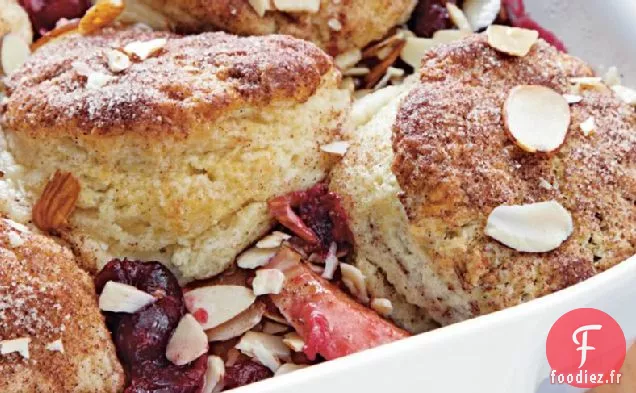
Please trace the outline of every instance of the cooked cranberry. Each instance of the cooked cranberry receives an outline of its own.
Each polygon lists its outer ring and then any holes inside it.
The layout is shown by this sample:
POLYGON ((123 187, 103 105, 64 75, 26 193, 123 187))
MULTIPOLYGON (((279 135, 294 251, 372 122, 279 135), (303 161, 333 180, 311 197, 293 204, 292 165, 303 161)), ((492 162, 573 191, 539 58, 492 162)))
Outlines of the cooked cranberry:
POLYGON ((409 24, 410 29, 417 35, 421 37, 431 37, 433 33, 439 30, 452 28, 453 24, 450 20, 446 6, 446 2, 457 3, 457 0, 420 0, 417 5, 411 17, 409 24))
POLYGON ((203 380, 207 367, 207 356, 202 356, 188 366, 176 366, 170 363, 161 368, 152 368, 141 376, 133 379, 125 391, 125 393, 200 393, 203 386, 203 380))
POLYGON ((70 19, 81 17, 91 5, 91 0, 20 0, 20 3, 25 9, 29 15, 35 33, 41 35, 53 29, 58 21, 63 18, 70 19))
POLYGON ((171 272, 158 262, 141 262, 115 259, 108 263, 97 276, 95 280, 96 291, 100 294, 105 284, 109 281, 114 281, 134 286, 143 291, 155 295, 159 295, 172 296, 182 300, 182 291, 178 281, 171 272))
POLYGON ((243 386, 269 378, 273 376, 273 373, 266 367, 250 360, 239 360, 234 364, 225 368, 224 386, 226 390, 232 389, 243 386))

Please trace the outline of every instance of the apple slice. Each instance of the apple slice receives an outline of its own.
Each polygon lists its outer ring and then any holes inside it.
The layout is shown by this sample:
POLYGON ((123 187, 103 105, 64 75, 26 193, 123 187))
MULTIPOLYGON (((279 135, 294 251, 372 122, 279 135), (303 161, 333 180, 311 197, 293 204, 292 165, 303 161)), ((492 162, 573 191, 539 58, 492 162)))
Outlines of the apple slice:
POLYGON ((504 120, 508 131, 517 145, 527 152, 550 152, 559 148, 563 143, 567 134, 571 119, 570 109, 567 101, 562 95, 547 87, 538 85, 521 85, 512 89, 504 104, 504 120))
POLYGON ((256 298, 252 290, 243 286, 223 285, 200 287, 184 294, 184 301, 189 312, 193 314, 205 330, 211 329, 220 325, 234 318, 253 304, 256 298))
POLYGON ((208 342, 207 337, 201 326, 191 314, 187 314, 183 316, 168 343, 166 350, 166 358, 174 364, 178 366, 182 366, 190 363, 195 360, 208 351, 208 342))
POLYGON ((134 313, 142 309, 156 300, 153 296, 136 288, 136 287, 113 281, 108 281, 104 287, 99 299, 99 309, 106 312, 111 312, 134 313))
POLYGON ((488 44, 493 48, 501 52, 514 56, 522 57, 528 54, 533 45, 538 41, 539 34, 537 31, 520 28, 495 25, 490 25, 487 30, 488 44))

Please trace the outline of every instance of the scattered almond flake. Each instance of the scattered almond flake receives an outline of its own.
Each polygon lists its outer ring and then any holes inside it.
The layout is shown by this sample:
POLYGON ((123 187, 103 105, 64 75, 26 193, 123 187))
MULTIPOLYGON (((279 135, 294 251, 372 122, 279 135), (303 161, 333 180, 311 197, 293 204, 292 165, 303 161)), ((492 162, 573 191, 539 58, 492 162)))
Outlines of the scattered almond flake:
POLYGON ((477 31, 487 27, 493 23, 499 14, 501 7, 501 0, 464 0, 463 5, 463 11, 471 26, 473 27, 474 31, 477 31))
POLYGON ((406 36, 402 30, 395 34, 369 47, 365 48, 362 54, 362 58, 366 59, 374 57, 381 57, 377 54, 386 47, 393 48, 405 42, 406 36))
POLYGON ((178 366, 183 366, 195 360, 208 351, 208 339, 202 327, 192 314, 185 314, 180 321, 173 333, 166 347, 166 357, 169 361, 178 366))
POLYGON ((370 71, 371 70, 367 67, 352 67, 354 68, 350 68, 345 71, 344 71, 343 75, 348 76, 363 76, 369 73, 370 71))
POLYGON ((260 363, 269 368, 274 372, 281 366, 280 360, 289 361, 291 358, 291 353, 288 347, 283 342, 283 338, 258 332, 247 332, 235 347, 244 354, 255 359, 260 363))
POLYGON ((353 126, 358 127, 367 123, 378 111, 381 108, 395 97, 400 94, 401 90, 399 86, 389 86, 387 87, 368 94, 354 101, 351 111, 350 116, 353 126))
POLYGON ((134 313, 142 309, 156 300, 153 296, 140 290, 133 286, 113 281, 108 281, 104 287, 99 299, 99 307, 101 311, 110 312, 134 313))
POLYGON ((286 325, 274 322, 267 321, 263 324, 262 331, 264 333, 274 335, 287 332, 290 328, 286 325))
POLYGON ((123 0, 98 0, 85 14, 81 19, 78 26, 78 30, 80 33, 85 35, 90 34, 104 27, 111 25, 118 18, 125 8, 123 0))
POLYGON ((392 302, 388 299, 384 298, 376 298, 371 301, 370 306, 374 310, 379 314, 385 317, 389 317, 393 310, 392 302))
POLYGON ((457 41, 462 39, 470 35, 471 33, 466 31, 449 29, 444 30, 439 30, 434 33, 432 38, 436 45, 439 44, 445 44, 457 41))
POLYGON ((385 74, 389 67, 394 64, 400 55, 401 52, 406 41, 401 38, 395 46, 391 47, 390 52, 386 57, 381 57, 381 62, 371 69, 370 73, 365 76, 364 81, 364 88, 370 88, 376 85, 385 74))
POLYGON ((28 43, 18 34, 12 32, 0 37, 0 71, 6 75, 13 73, 23 65, 30 55, 31 51, 28 43))
POLYGON ((240 268, 247 269, 255 269, 265 265, 275 256, 277 252, 277 248, 258 248, 258 245, 256 248, 252 248, 242 253, 237 259, 237 264, 240 268))
POLYGON ((61 339, 52 342, 46 345, 46 350, 53 352, 59 352, 63 354, 64 354, 64 348, 63 343, 61 339))
POLYGON ((31 231, 26 226, 22 224, 9 219, 3 219, 5 223, 11 227, 19 232, 24 233, 30 233, 31 231))
POLYGON ((577 85, 581 87, 600 87, 604 86, 602 82, 602 78, 600 77, 572 77, 569 79, 571 83, 577 85))
POLYGON ((539 186, 547 190, 551 190, 554 188, 550 182, 543 178, 540 178, 539 181, 539 186))
POLYGON ((295 332, 292 332, 285 335, 282 341, 285 345, 293 351, 296 352, 302 352, 305 346, 305 343, 301 337, 295 332))
POLYGON ((582 96, 573 94, 563 94, 563 96, 569 104, 573 104, 581 102, 583 98, 582 96))
POLYGON ((114 79, 112 76, 99 72, 93 72, 88 75, 85 87, 88 89, 99 90, 114 79))
POLYGON ((260 240, 256 244, 256 248, 265 249, 276 249, 281 246, 283 242, 291 238, 291 236, 283 232, 279 231, 273 231, 273 232, 260 240))
POLYGON ((327 23, 330 29, 334 31, 341 31, 342 27, 342 25, 340 21, 338 19, 334 18, 330 18, 327 23))
POLYGON ((287 324, 287 321, 283 315, 275 308, 271 309, 266 307, 264 314, 265 317, 270 320, 282 324, 287 324))
POLYGON ((571 118, 569 105, 563 96, 550 88, 538 85, 521 85, 512 89, 504 104, 504 122, 509 133, 519 147, 528 152, 549 152, 558 149, 563 143, 567 134, 571 118))
POLYGON ((542 202, 523 205, 499 206, 490 213, 485 230, 486 235, 517 251, 526 252, 547 252, 557 248, 573 233, 573 223, 571 215, 560 203, 553 201, 542 202))
POLYGON ((615 66, 611 66, 606 72, 603 78, 603 82, 607 85, 611 87, 617 85, 621 85, 622 81, 621 82, 621 77, 617 67, 615 66))
POLYGON ((590 117, 582 123, 580 124, 580 128, 584 134, 586 136, 587 136, 591 133, 596 130, 596 126, 594 117, 590 117))
POLYGON ((317 13, 320 9, 320 0, 273 0, 275 8, 281 11, 292 12, 302 12, 317 13))
POLYGON ((111 72, 118 73, 123 71, 130 67, 132 63, 129 58, 126 54, 118 50, 106 50, 105 54, 107 61, 108 66, 111 72))
POLYGON ((11 248, 16 248, 22 246, 25 242, 25 240, 17 233, 12 231, 8 233, 8 236, 9 244, 11 248))
POLYGON ((260 17, 263 17, 267 11, 271 10, 272 8, 271 0, 248 0, 248 1, 251 6, 260 17))
POLYGON ((452 2, 447 2, 446 7, 449 14, 450 19, 459 30, 470 32, 472 33, 473 29, 471 25, 463 11, 452 2))
POLYGON ((375 86, 374 89, 379 89, 383 88, 387 86, 389 81, 391 80, 395 80, 404 76, 404 70, 399 68, 391 67, 389 67, 386 72, 386 73, 375 86))
POLYGON ((68 223, 68 219, 74 210, 80 193, 80 183, 69 173, 64 173, 58 170, 49 181, 45 187, 39 199, 32 208, 32 215, 33 223, 41 230, 47 232, 54 232, 65 227, 68 223))
POLYGON ((279 269, 260 269, 256 271, 256 275, 254 278, 252 286, 255 295, 259 296, 260 295, 279 294, 284 286, 285 276, 279 269))
POLYGON ((617 85, 610 88, 616 93, 619 98, 629 105, 636 106, 636 90, 621 85, 617 85))
POLYGON ((213 328, 232 319, 247 309, 255 302, 256 298, 252 290, 243 286, 222 285, 200 287, 184 293, 184 302, 189 312, 196 316, 199 322, 205 330, 213 328))
POLYGON ((303 365, 290 363, 286 363, 279 367, 277 371, 275 372, 274 376, 279 376, 283 375, 288 374, 295 371, 309 367, 308 365, 303 365))
POLYGON ((338 267, 339 262, 337 256, 337 245, 334 241, 330 245, 327 255, 324 262, 325 263, 324 270, 322 274, 322 277, 329 280, 333 279, 335 273, 338 267))
POLYGON ((356 267, 352 265, 348 264, 341 263, 340 268, 342 276, 342 280, 345 285, 351 294, 355 296, 361 303, 365 304, 369 304, 369 298, 367 292, 366 283, 366 279, 362 272, 356 267))
POLYGON ((225 341, 239 336, 252 329, 262 321, 265 309, 265 304, 261 302, 256 302, 246 310, 230 320, 205 332, 210 342, 219 341, 225 341))
POLYGON ((6 355, 14 353, 17 353, 25 359, 29 359, 29 346, 31 339, 27 337, 9 340, 4 340, 0 341, 0 355, 6 355))
POLYGON ((432 39, 413 37, 407 37, 406 42, 399 56, 408 64, 416 70, 419 70, 421 66, 421 60, 426 52, 436 45, 436 42, 432 39))
POLYGON ((225 374, 225 367, 223 359, 217 356, 211 355, 213 356, 208 356, 207 363, 207 370, 204 377, 204 385, 201 393, 211 393, 222 390, 216 388, 222 385, 225 374))
POLYGON ((124 52, 130 56, 134 56, 138 60, 142 61, 160 52, 164 48, 167 43, 167 39, 163 38, 158 38, 153 40, 145 41, 135 41, 128 44, 123 48, 124 52))
POLYGON ((345 52, 335 57, 334 60, 335 65, 341 70, 346 70, 356 65, 362 58, 362 54, 361 50, 356 48, 345 52))
POLYGON ((338 141, 328 144, 320 146, 320 150, 326 153, 342 156, 344 156, 349 148, 350 143, 346 141, 338 141))
POLYGON ((516 56, 526 56, 539 37, 538 31, 498 25, 490 25, 487 30, 488 44, 493 48, 501 52, 516 56))

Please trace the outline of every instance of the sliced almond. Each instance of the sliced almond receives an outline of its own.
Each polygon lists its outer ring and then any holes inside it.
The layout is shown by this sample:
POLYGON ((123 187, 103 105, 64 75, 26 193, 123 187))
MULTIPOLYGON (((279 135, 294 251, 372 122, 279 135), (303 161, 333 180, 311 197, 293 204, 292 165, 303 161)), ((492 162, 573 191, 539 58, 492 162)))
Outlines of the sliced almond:
POLYGON ((442 44, 446 44, 460 40, 470 35, 470 32, 459 30, 448 29, 446 30, 439 30, 434 33, 432 38, 436 46, 437 45, 442 44))
POLYGON ((432 39, 413 37, 407 37, 406 42, 399 56, 408 64, 416 70, 420 69, 421 65, 421 60, 426 52, 436 45, 435 41, 432 39))
POLYGON ((276 249, 281 246, 283 242, 291 238, 291 236, 283 232, 275 231, 260 240, 256 243, 256 247, 262 249, 276 249))
POLYGON ((283 287, 285 279, 284 273, 277 269, 258 269, 252 285, 255 295, 279 294, 283 287))
POLYGON ((40 197, 32 209, 32 215, 34 224, 41 230, 47 232, 55 232, 67 226, 67 221, 74 210, 80 193, 80 183, 69 173, 65 173, 58 170, 47 184, 40 197))
POLYGON ((366 95, 360 98, 353 103, 350 116, 353 125, 358 127, 367 123, 373 116, 381 108, 394 98, 399 95, 402 90, 399 86, 389 86, 366 95))
POLYGON ((594 117, 590 117, 582 123, 580 124, 580 128, 586 137, 587 136, 591 133, 596 130, 596 125, 594 117))
POLYGON ((324 261, 325 265, 324 269, 321 275, 324 278, 329 280, 333 279, 335 273, 338 267, 339 263, 337 256, 337 245, 335 242, 331 242, 328 253, 324 261))
POLYGON ((477 31, 491 25, 497 17, 501 8, 501 0, 464 0, 463 5, 463 11, 471 26, 473 27, 474 31, 477 31))
POLYGON ((31 339, 27 337, 23 338, 8 340, 4 340, 0 341, 0 355, 6 355, 14 353, 17 353, 25 359, 29 359, 29 346, 31 339))
POLYGON ((123 0, 98 0, 86 13, 81 19, 79 23, 78 29, 81 34, 90 34, 104 27, 111 25, 119 16, 123 12, 125 7, 123 0))
POLYGON ((603 77, 603 82, 609 86, 621 85, 622 81, 621 82, 621 77, 617 67, 613 66, 607 70, 603 77))
POLYGON ((153 40, 145 41, 135 41, 128 44, 123 48, 124 52, 131 56, 140 61, 146 60, 148 58, 157 54, 164 48, 167 43, 167 39, 163 38, 158 38, 153 40))
POLYGON ((469 21, 463 11, 452 2, 447 2, 446 7, 449 14, 451 20, 459 30, 470 32, 474 31, 469 21))
POLYGON ((0 64, 2 73, 8 75, 14 72, 22 66, 31 54, 31 51, 29 45, 21 36, 16 33, 10 33, 1 38, 0 55, 0 64))
POLYGON ((508 131, 518 146, 529 152, 550 152, 555 150, 563 144, 569 127, 571 118, 569 105, 562 95, 547 87, 536 85, 522 85, 512 89, 504 104, 504 120, 508 131))
POLYGON ((222 285, 201 287, 190 291, 184 294, 184 298, 187 309, 193 314, 197 316, 197 319, 204 329, 210 329, 230 320, 244 311, 254 303, 256 297, 251 290, 242 286, 222 285))
POLYGON ((288 361, 291 359, 291 353, 288 347, 283 342, 283 338, 256 332, 249 332, 244 335, 236 346, 242 353, 253 358, 274 372, 281 366, 281 360, 288 361))
POLYGON ((356 48, 345 52, 339 55, 334 58, 334 62, 340 70, 346 70, 356 65, 362 58, 362 54, 361 50, 356 48))
POLYGON ((285 335, 282 341, 288 347, 293 351, 296 352, 302 352, 305 346, 305 342, 304 341, 297 333, 293 332, 285 335))
POLYGON ((581 102, 583 98, 582 96, 573 94, 563 94, 563 96, 565 99, 569 104, 573 104, 581 102))
POLYGON ((108 66, 111 72, 118 73, 123 71, 130 67, 132 63, 129 58, 126 54, 118 50, 107 50, 105 54, 107 61, 108 66))
POLYGON ((185 314, 182 318, 169 341, 166 350, 166 358, 174 364, 178 366, 182 366, 190 363, 195 360, 208 351, 208 342, 207 337, 201 326, 191 314, 185 314))
POLYGON ((611 87, 611 88, 616 94, 619 98, 629 105, 636 106, 636 90, 620 85, 616 85, 611 87))
POLYGON ((240 255, 237 259, 237 264, 240 268, 247 269, 255 269, 262 266, 266 265, 276 254, 278 250, 275 248, 251 248, 240 255))
POLYGON ((570 83, 579 86, 577 87, 590 88, 595 88, 604 87, 601 77, 573 77, 569 79, 570 83))
POLYGON ((206 373, 204 377, 204 386, 201 393, 211 393, 222 390, 219 387, 222 385, 225 374, 225 367, 223 359, 217 356, 212 355, 208 357, 207 362, 207 368, 206 373))
POLYGON ((366 278, 360 270, 356 267, 352 265, 342 263, 344 264, 340 264, 341 273, 343 282, 351 294, 357 298, 361 303, 365 304, 369 304, 369 299, 366 286, 366 278))
POLYGON ((274 322, 267 321, 263 324, 262 331, 262 332, 267 334, 276 335, 282 333, 288 332, 290 328, 286 325, 274 322))
POLYGON ((290 363, 286 363, 286 364, 281 365, 275 373, 274 376, 279 376, 291 373, 292 372, 303 369, 309 367, 308 365, 303 365, 290 363))
POLYGON ((252 329, 262 321, 265 309, 265 305, 261 302, 256 302, 246 310, 230 320, 216 327, 206 331, 209 342, 218 341, 225 341, 237 337, 252 329))
POLYGON ((514 56, 523 56, 527 55, 532 47, 537 41, 539 36, 537 31, 519 28, 496 25, 490 25, 487 30, 488 44, 495 49, 501 52, 514 56))
POLYGON ((275 8, 281 11, 290 12, 300 12, 317 13, 320 9, 320 0, 273 0, 275 8))
MULTIPOLYGON (((346 70, 342 75, 347 76, 358 77, 367 75, 370 71, 371 70, 367 67, 354 67, 346 70)), ((355 89, 355 83, 352 90, 355 89)))
POLYGON ((573 222, 570 214, 562 205, 555 201, 549 201, 523 205, 501 206, 494 209, 489 215, 485 232, 489 236, 509 247, 522 252, 547 252, 557 248, 573 233, 573 222))
POLYGON ((340 156, 344 156, 346 153, 351 143, 344 141, 337 141, 329 144, 323 145, 320 148, 320 150, 326 153, 332 154, 340 156))
POLYGON ((46 345, 46 350, 53 352, 59 352, 63 354, 64 352, 64 348, 63 343, 61 339, 52 342, 46 345))
POLYGON ((393 310, 392 302, 388 299, 384 298, 376 298, 371 301, 370 306, 374 310, 379 314, 386 317, 390 316, 393 310))
POLYGON ((263 17, 267 11, 271 10, 272 8, 271 0, 248 0, 248 1, 251 6, 260 17, 263 17))
POLYGON ((104 287, 99 299, 99 307, 101 311, 110 312, 134 313, 142 309, 156 300, 153 296, 140 290, 133 286, 113 281, 108 281, 104 287))

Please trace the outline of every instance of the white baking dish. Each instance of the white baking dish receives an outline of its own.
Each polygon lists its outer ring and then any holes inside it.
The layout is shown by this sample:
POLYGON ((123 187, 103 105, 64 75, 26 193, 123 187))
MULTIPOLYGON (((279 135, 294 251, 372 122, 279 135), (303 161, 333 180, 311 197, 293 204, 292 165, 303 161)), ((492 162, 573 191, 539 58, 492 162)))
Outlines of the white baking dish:
MULTIPOLYGON (((589 307, 601 309, 615 318, 622 327, 629 342, 636 339, 636 314, 633 308, 636 303, 636 256, 616 267, 585 282, 552 295, 503 311, 447 327, 399 342, 241 388, 237 393, 309 393, 356 392, 373 393, 399 392, 456 393, 472 392, 505 393, 552 393, 577 392, 579 389, 548 385, 549 369, 545 353, 545 342, 550 327, 564 313, 576 308, 589 307)), ((613 64, 623 73, 625 85, 636 87, 636 0, 526 0, 527 9, 536 19, 563 39, 572 53, 583 58, 598 68, 600 73, 613 64)))

